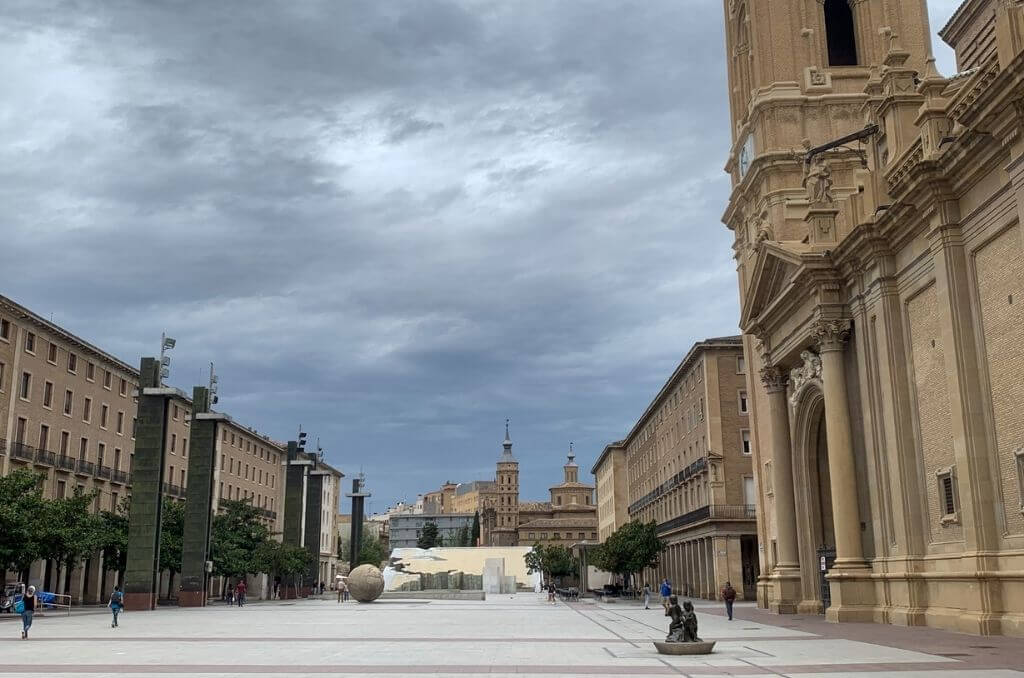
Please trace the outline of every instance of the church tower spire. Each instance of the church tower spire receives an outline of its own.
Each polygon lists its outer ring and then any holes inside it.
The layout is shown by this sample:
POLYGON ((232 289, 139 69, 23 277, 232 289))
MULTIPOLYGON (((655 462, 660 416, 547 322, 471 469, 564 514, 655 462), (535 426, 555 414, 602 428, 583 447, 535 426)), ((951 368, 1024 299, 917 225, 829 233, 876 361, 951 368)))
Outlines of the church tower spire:
POLYGON ((564 467, 564 483, 578 483, 578 465, 574 462, 575 456, 572 442, 569 443, 568 461, 564 467))

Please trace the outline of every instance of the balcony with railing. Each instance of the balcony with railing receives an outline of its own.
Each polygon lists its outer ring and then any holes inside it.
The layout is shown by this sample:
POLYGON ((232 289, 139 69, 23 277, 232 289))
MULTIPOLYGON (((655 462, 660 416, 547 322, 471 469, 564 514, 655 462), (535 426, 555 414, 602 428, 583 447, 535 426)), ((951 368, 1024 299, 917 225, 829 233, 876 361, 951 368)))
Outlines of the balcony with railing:
POLYGON ((6 454, 7 448, 7 443, 6 439, 0 439, 0 456, 2 456, 6 454))
POLYGON ((65 454, 61 454, 56 457, 56 464, 57 468, 73 472, 76 468, 76 460, 73 458, 65 454))
POLYGON ((95 468, 95 477, 109 480, 112 474, 112 470, 110 467, 103 465, 97 465, 95 468))
POLYGON ((163 484, 163 493, 168 496, 180 498, 185 498, 185 488, 181 486, 165 482, 163 484))
POLYGON ((123 484, 127 484, 129 481, 129 476, 127 472, 122 470, 114 469, 111 475, 111 481, 115 483, 123 484))
POLYGON ((708 460, 705 456, 697 459, 686 467, 678 472, 629 506, 628 513, 632 514, 644 508, 688 480, 705 472, 708 467, 708 460))
POLYGON ((54 466, 56 461, 56 454, 50 451, 42 449, 36 449, 34 461, 37 465, 54 466))
POLYGON ((35 448, 24 443, 18 442, 13 442, 10 447, 11 453, 11 458, 18 459, 29 461, 33 461, 35 454, 35 448))
POLYGON ((744 521, 756 520, 756 505, 722 505, 717 504, 704 506, 661 523, 656 527, 659 534, 705 521, 715 520, 744 521))
POLYGON ((76 465, 76 473, 80 475, 90 476, 94 474, 95 470, 95 464, 84 459, 78 459, 76 465))

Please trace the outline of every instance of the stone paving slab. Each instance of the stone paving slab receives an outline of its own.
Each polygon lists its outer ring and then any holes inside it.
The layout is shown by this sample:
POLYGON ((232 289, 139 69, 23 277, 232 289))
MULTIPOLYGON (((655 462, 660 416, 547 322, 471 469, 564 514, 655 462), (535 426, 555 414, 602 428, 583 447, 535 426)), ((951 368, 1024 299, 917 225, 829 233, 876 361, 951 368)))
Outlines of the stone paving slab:
POLYGON ((915 678, 1023 678, 1019 640, 1012 646, 992 639, 939 632, 870 625, 849 625, 851 637, 844 637, 848 626, 827 624, 821 619, 759 615, 753 608, 737 607, 738 620, 726 621, 715 604, 698 605, 701 636, 719 641, 714 654, 701 657, 664 657, 656 653, 651 640, 664 638, 668 622, 659 606, 646 611, 636 604, 546 604, 541 595, 521 594, 482 601, 383 601, 369 605, 339 604, 332 600, 289 601, 238 608, 172 609, 124 614, 119 629, 110 629, 107 616, 85 615, 37 620, 29 642, 18 639, 16 625, 0 624, 0 676, 194 676, 214 678, 261 675, 300 678, 307 676, 525 676, 800 676, 828 678, 875 675, 915 678), (885 643, 868 639, 872 635, 884 636, 885 643))

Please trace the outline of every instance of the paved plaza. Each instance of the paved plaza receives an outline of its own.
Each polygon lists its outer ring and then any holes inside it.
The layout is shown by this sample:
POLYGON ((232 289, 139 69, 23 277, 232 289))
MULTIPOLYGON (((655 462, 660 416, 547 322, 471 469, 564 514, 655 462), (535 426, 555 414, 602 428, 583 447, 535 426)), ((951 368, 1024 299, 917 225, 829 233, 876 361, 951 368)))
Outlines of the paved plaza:
POLYGON ((663 638, 667 624, 660 608, 645 611, 633 603, 597 604, 590 602, 547 604, 536 594, 521 594, 478 601, 422 601, 382 600, 370 605, 319 600, 258 603, 242 608, 170 609, 123 614, 120 629, 110 629, 109 617, 100 611, 37 619, 29 642, 18 639, 20 625, 11 617, 0 623, 0 676, 142 676, 181 675, 218 677, 263 675, 278 676, 518 676, 798 676, 809 678, 879 675, 930 678, 953 676, 988 678, 1024 677, 1024 648, 1020 639, 983 637, 879 625, 832 625, 817 617, 771 616, 748 605, 737 605, 737 619, 728 623, 718 605, 698 604, 701 636, 719 641, 714 654, 706 657, 663 657, 656 654, 650 640, 663 638))

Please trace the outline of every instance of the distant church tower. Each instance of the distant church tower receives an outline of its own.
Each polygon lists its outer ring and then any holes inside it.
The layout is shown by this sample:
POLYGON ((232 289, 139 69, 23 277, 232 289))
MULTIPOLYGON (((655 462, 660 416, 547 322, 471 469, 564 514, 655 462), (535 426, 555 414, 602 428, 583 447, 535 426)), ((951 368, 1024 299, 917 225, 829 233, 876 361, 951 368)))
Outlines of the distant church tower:
POLYGON ((506 420, 506 430, 502 453, 498 461, 495 479, 497 487, 496 525, 491 532, 491 544, 497 546, 514 546, 518 544, 519 502, 519 465, 512 453, 512 442, 509 435, 508 420, 506 420))

